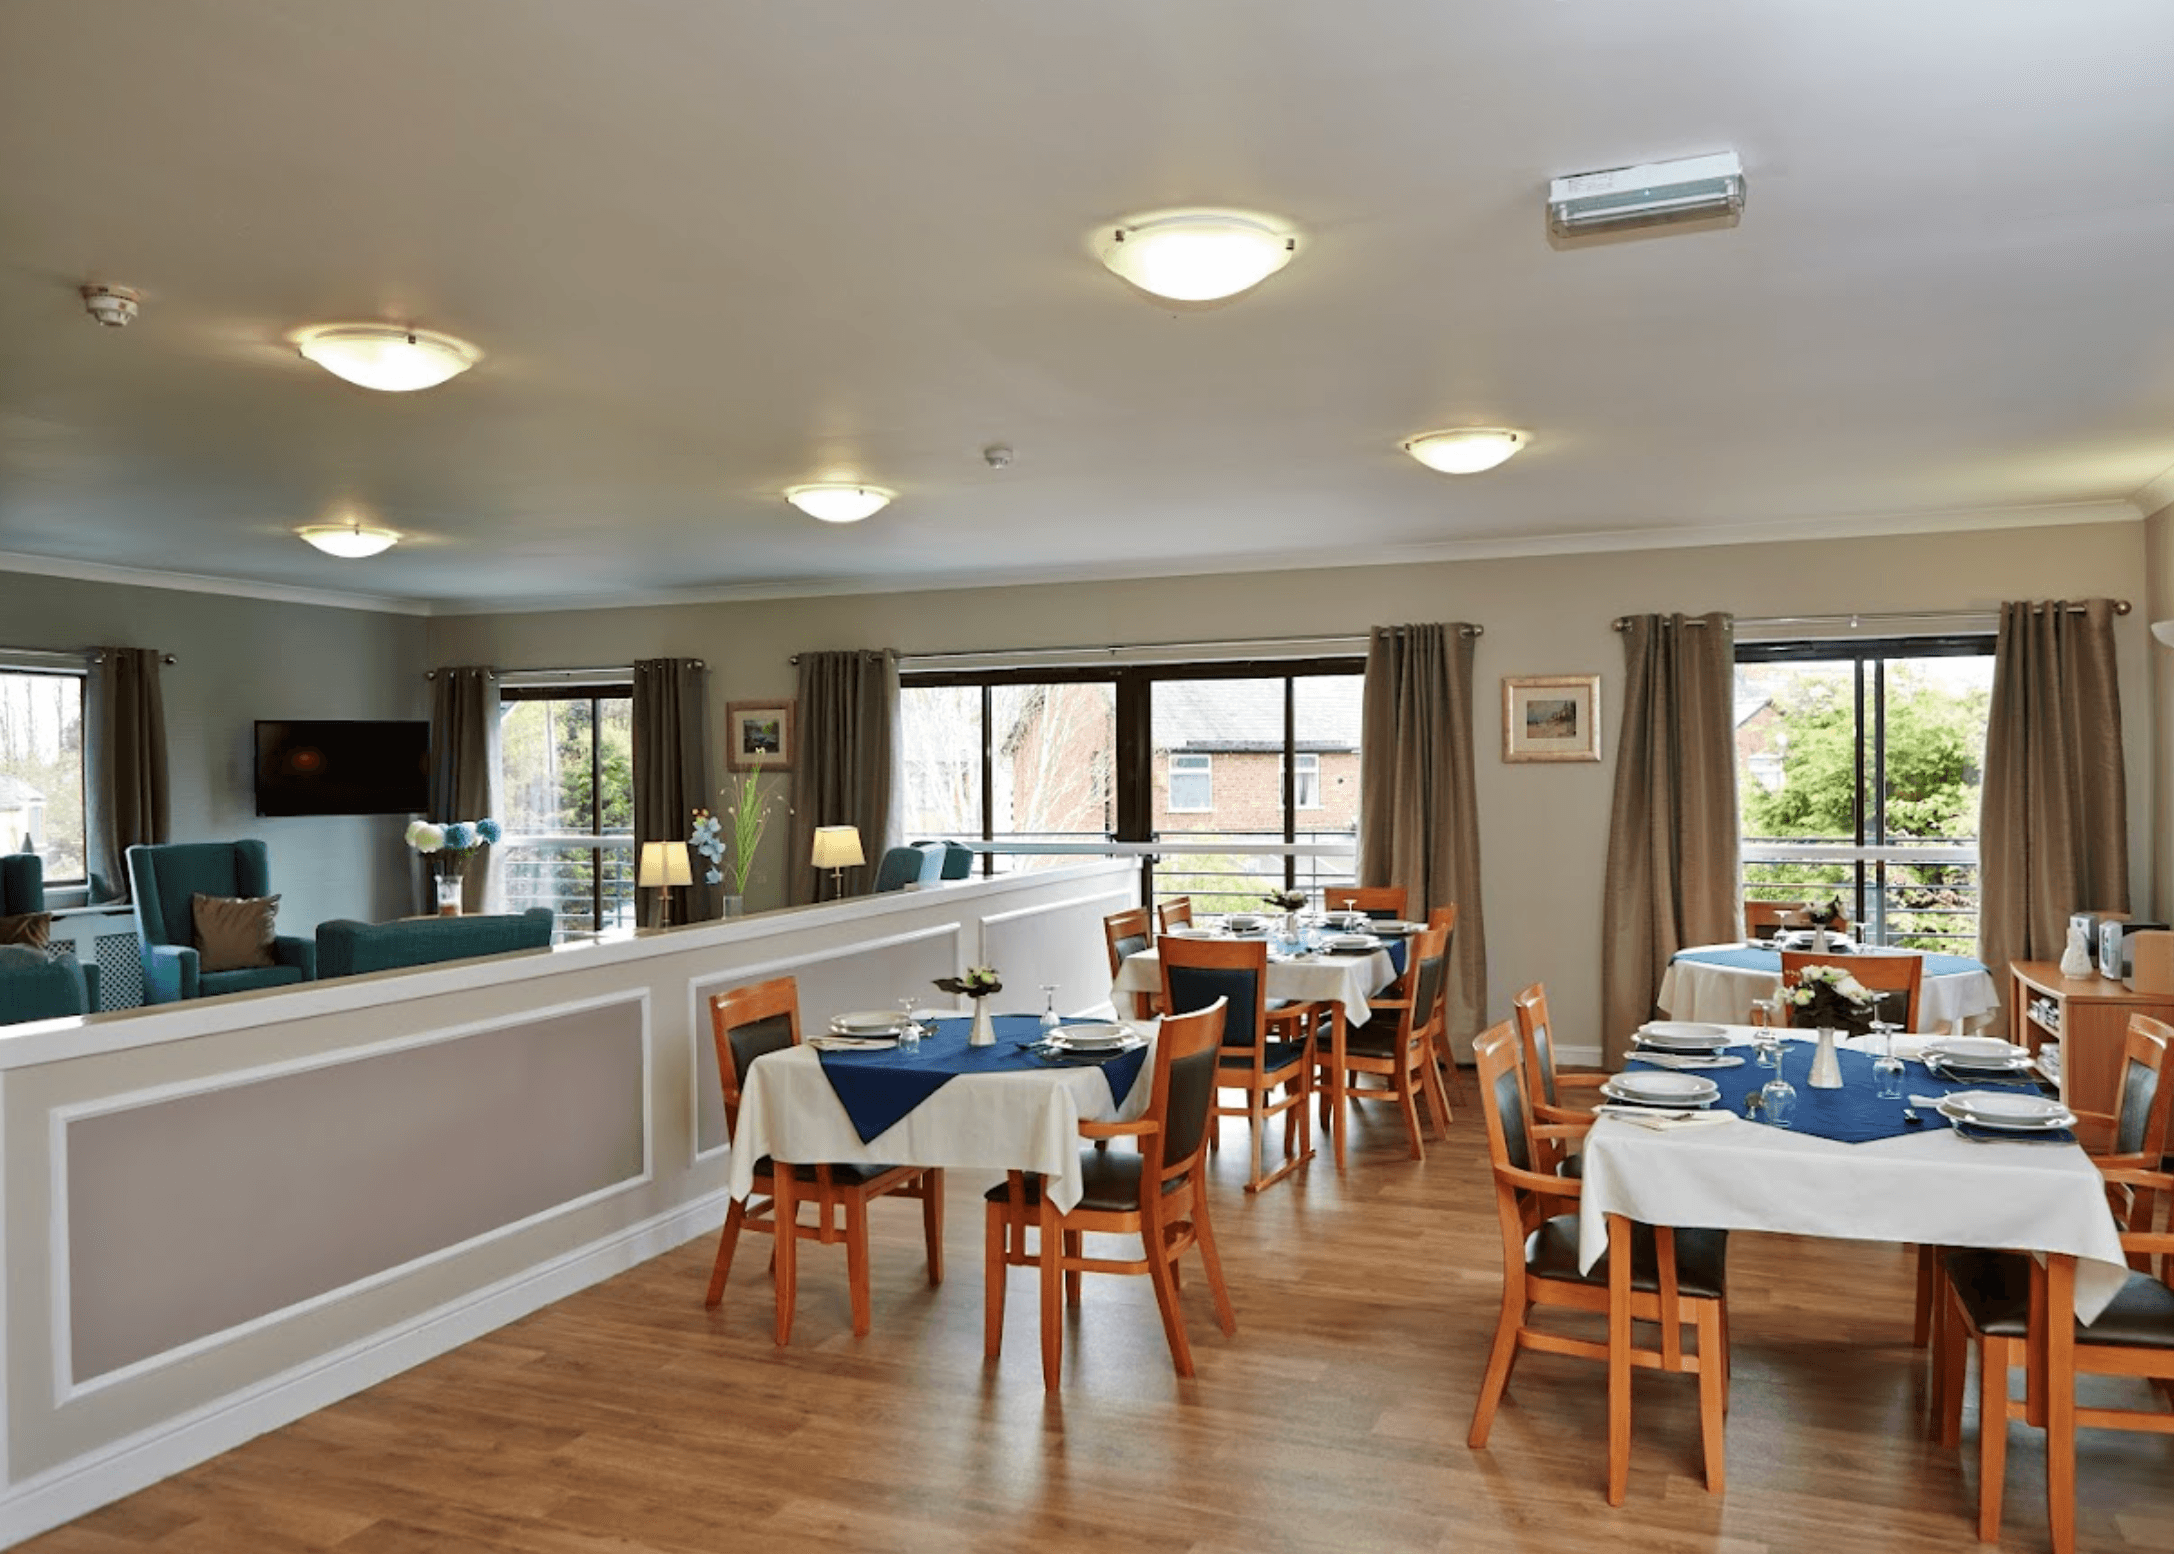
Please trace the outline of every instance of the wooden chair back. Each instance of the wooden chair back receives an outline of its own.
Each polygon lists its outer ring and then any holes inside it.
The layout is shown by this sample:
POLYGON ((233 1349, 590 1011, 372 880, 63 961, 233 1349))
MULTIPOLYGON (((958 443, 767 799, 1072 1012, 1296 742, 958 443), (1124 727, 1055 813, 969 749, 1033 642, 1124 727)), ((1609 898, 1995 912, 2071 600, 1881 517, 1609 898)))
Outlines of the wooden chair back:
MULTIPOLYGON (((1812 903, 1768 901, 1746 901, 1744 908, 1747 936, 1759 939, 1771 938, 1778 931, 1813 927, 1808 914, 1812 903)), ((1845 932, 1849 925, 1845 913, 1829 926, 1835 932, 1845 932)))
POLYGON ((1139 1145, 1146 1163, 1141 1175, 1141 1195, 1162 1194, 1167 1183, 1178 1177, 1203 1171, 1227 1006, 1220 999, 1204 1009, 1163 1019, 1157 1034, 1151 1092, 1144 1119, 1156 1123, 1158 1131, 1142 1138, 1139 1145))
MULTIPOLYGON (((1797 986, 1802 970, 1813 965, 1834 965, 1853 974, 1861 985, 1881 995, 1877 1006, 1884 1018, 1897 1023, 1905 1030, 1915 1030, 1924 968, 1924 956, 1916 952, 1856 955, 1836 957, 1814 951, 1780 951, 1781 983, 1786 989, 1797 986)), ((1849 1024, 1861 1034, 1870 1017, 1849 1024)), ((1795 1024, 1793 1010, 1785 1004, 1784 1009, 1795 1024)))
POLYGON ((1412 992, 1407 1006, 1400 1011, 1400 1033, 1406 1041, 1424 1040, 1430 1048, 1441 1031, 1447 971, 1448 930, 1429 928, 1412 935, 1407 942, 1407 984, 1412 992))
POLYGON ((1150 924, 1150 916, 1146 908, 1142 907, 1108 915, 1104 922, 1111 972, 1114 977, 1120 972, 1124 958, 1151 948, 1153 940, 1150 924))
POLYGON ((746 1069, 761 1055, 800 1044, 801 1038, 796 980, 790 976, 725 991, 710 997, 710 1010, 728 1137, 738 1137, 738 1114, 746 1069))
POLYGON ((1459 910, 1455 902, 1431 908, 1426 921, 1429 928, 1441 928, 1453 935, 1458 921, 1459 910))
POLYGON ((2109 1163, 2132 1165, 2141 1170, 2156 1170, 2167 1154, 2170 1119, 2174 1119, 2174 1079, 2167 1074, 2170 1051, 2174 1051, 2174 1025, 2140 1014, 2131 1015, 2126 1035, 2109 1163))
POLYGON ((1161 941, 1160 951, 1163 1003, 1170 1017, 1200 1012, 1221 1000, 1226 1002, 1220 1041, 1225 1048, 1253 1048, 1261 1041, 1268 953, 1265 940, 1220 940, 1173 938, 1161 941))
POLYGON ((1156 909, 1158 934, 1168 933, 1173 927, 1193 925, 1193 904, 1190 896, 1180 896, 1159 904, 1156 909))
POLYGON ((1408 900, 1406 888, 1399 886, 1373 887, 1349 886, 1324 887, 1323 898, 1324 909, 1331 911, 1355 910, 1364 912, 1372 919, 1395 921, 1404 917, 1408 900))
POLYGON ((1551 1107, 1559 1104, 1556 1064, 1552 1040, 1552 1029, 1544 983, 1536 983, 1513 996, 1513 1014, 1521 1041, 1528 1093, 1537 1095, 1542 1103, 1551 1107))
POLYGON ((1509 1022, 1501 1022, 1484 1032, 1474 1043, 1474 1057, 1502 1235, 1506 1278, 1522 1280, 1525 1238, 1546 1218, 1541 1193, 1575 1195, 1579 1185, 1543 1174, 1539 1169, 1539 1147, 1525 1083, 1519 1036, 1509 1022))

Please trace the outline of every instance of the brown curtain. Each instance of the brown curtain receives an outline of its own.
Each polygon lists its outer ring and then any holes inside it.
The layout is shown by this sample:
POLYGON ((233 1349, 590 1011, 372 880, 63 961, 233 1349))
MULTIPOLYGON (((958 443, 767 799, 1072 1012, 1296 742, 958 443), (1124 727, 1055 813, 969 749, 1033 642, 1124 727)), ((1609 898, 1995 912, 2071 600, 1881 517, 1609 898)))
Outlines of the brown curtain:
POLYGON ((1456 904, 1460 914, 1451 947, 1445 1008, 1448 1031, 1457 1051, 1468 1052, 1471 1040, 1487 1021, 1486 953, 1472 747, 1472 671, 1474 640, 1461 622, 1372 628, 1364 689, 1362 738, 1360 879, 1367 886, 1403 886, 1410 918, 1422 919, 1436 906, 1456 904))
POLYGON ((794 904, 823 900, 828 878, 810 865, 814 830, 821 826, 852 824, 858 828, 868 867, 845 874, 844 891, 848 895, 866 891, 885 845, 891 803, 895 711, 898 697, 898 676, 893 656, 875 650, 799 654, 796 720, 800 745, 795 764, 787 875, 789 898, 794 904))
POLYGON ((2068 915, 2079 910, 2129 909, 2125 776, 2111 599, 2093 599, 2082 604, 2007 602, 2002 608, 1988 721, 1980 829, 1982 888, 1978 954, 2006 990, 2005 968, 2012 959, 2057 960, 2064 947, 2068 915))
MULTIPOLYGON (((687 841, 692 833, 694 808, 717 808, 717 796, 712 785, 707 724, 708 673, 701 660, 659 659, 635 662, 632 699, 634 823, 635 841, 687 841)), ((693 884, 670 892, 670 924, 707 921, 719 911, 719 891, 704 881, 704 862, 697 855, 690 858, 693 884)), ((637 889, 637 922, 648 923, 653 891, 637 889)))
POLYGON ((162 654, 155 650, 110 647, 98 650, 90 685, 92 736, 86 741, 87 784, 95 814, 90 828, 92 900, 127 900, 130 891, 124 852, 132 845, 164 843, 170 839, 170 797, 161 678, 162 654))
MULTIPOLYGON (((498 815, 499 707, 496 672, 486 667, 442 667, 431 674, 430 817, 437 824, 502 817, 498 815)), ((483 847, 464 871, 462 892, 464 912, 483 911, 495 898, 493 848, 483 847)), ((426 893, 424 911, 436 910, 426 893)))
POLYGON ((1624 624, 1626 671, 1606 865, 1602 957, 1602 1049, 1610 1065, 1619 1067, 1635 1029, 1652 1016, 1658 987, 1672 956, 1683 947, 1735 940, 1742 936, 1733 710, 1734 696, 1733 626, 1730 616, 1716 613, 1697 617, 1651 615, 1630 617, 1624 624))

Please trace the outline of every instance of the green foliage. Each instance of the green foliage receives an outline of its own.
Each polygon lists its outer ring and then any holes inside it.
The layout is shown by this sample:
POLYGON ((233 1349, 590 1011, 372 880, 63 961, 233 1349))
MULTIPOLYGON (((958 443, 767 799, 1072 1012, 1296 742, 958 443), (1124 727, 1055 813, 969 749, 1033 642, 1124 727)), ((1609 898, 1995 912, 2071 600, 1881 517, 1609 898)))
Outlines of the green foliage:
MULTIPOLYGON (((1887 833, 1890 839, 1966 837, 1976 833, 1982 775, 1980 763, 1988 700, 1982 691, 1959 692, 1910 682, 1899 669, 1890 675, 1886 719, 1887 833)), ((1857 748, 1853 706, 1836 696, 1832 679, 1806 677, 1776 686, 1782 781, 1773 791, 1747 780, 1741 798, 1747 837, 1854 836, 1857 748)))

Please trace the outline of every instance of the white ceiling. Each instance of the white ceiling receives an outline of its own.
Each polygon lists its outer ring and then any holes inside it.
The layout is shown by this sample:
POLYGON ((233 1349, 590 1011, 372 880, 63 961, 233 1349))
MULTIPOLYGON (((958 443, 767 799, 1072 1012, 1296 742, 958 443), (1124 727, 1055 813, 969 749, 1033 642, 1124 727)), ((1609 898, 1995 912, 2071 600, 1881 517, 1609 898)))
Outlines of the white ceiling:
POLYGON ((1801 533, 1808 520, 1897 529, 2122 514, 2174 461, 2174 7, 2161 0, 1123 0, 314 0, 12 0, 0 9, 0 552, 438 602, 620 600, 671 590, 1150 572, 1801 533), (1156 307, 1092 262, 1089 229, 1139 209, 1197 202, 1267 210, 1305 234, 1298 259, 1252 294, 1211 312, 1156 307), (1748 209, 1736 227, 1556 248, 1543 221, 1550 176, 1725 148, 1747 165, 1748 209), (466 377, 418 395, 370 394, 299 360, 282 337, 302 322, 388 316, 468 337, 489 353, 466 377), (1410 432, 1468 422, 1526 428, 1528 451, 1479 477, 1434 476, 1397 451, 1410 432), (785 484, 836 475, 894 486, 899 502, 859 527, 818 525, 779 500, 785 484), (290 531, 351 500, 412 537, 367 562, 320 557, 290 531), (145 312, 126 332, 91 324, 75 293, 89 279, 141 287, 145 312), (1001 441, 1017 463, 993 473, 979 451, 1001 441))

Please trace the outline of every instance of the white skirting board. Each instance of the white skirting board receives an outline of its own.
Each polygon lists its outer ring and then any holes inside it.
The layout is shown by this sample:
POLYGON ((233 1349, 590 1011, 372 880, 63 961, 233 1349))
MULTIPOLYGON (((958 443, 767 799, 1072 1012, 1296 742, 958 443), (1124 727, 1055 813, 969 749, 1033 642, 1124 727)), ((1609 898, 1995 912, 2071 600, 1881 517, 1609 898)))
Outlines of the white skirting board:
POLYGON ((367 1388, 697 1238, 715 1234, 729 1202, 722 1189, 415 1317, 412 1321, 311 1361, 183 1416, 55 1468, 0 1493, 0 1548, 26 1540, 367 1388))

